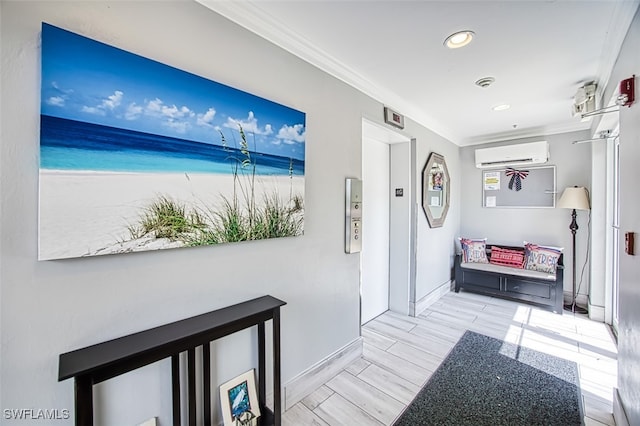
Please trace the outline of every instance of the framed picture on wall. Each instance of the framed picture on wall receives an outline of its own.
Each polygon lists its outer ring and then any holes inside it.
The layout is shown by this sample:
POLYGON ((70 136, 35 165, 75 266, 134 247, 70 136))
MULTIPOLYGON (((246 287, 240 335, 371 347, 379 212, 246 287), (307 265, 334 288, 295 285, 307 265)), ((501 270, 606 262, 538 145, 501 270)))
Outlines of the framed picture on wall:
POLYGON ((220 386, 220 395, 223 419, 225 426, 256 426, 261 413, 260 412, 256 389, 255 378, 255 370, 252 369, 234 378, 220 386))
POLYGON ((38 260, 48 260, 213 245, 302 235, 304 228, 306 114, 287 106, 48 24, 42 23, 38 260))

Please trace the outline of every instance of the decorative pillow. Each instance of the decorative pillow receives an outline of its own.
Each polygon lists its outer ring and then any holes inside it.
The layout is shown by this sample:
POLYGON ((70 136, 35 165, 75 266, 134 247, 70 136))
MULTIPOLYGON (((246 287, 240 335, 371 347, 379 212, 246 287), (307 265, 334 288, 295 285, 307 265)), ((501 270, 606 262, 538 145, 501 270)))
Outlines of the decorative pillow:
POLYGON ((558 260, 562 252, 562 248, 541 246, 534 244, 525 242, 524 268, 530 270, 543 272, 551 274, 555 274, 558 260))
POLYGON ((500 265, 512 267, 517 268, 523 268, 524 258, 524 251, 520 250, 507 249, 495 246, 491 246, 491 250, 490 263, 500 265))
POLYGON ((463 262, 468 263, 488 263, 486 252, 486 238, 482 239, 473 239, 459 238, 462 250, 462 256, 463 262))

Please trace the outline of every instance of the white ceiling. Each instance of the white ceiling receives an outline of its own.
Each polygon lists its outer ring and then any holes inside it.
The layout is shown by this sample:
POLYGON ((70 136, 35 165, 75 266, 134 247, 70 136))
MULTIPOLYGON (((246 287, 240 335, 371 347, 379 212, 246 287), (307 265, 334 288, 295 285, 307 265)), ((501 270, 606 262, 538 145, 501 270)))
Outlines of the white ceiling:
POLYGON ((367 0, 341 1, 299 0, 295 1, 249 0, 232 1, 196 0, 208 7, 357 88, 381 102, 461 146, 494 141, 588 129, 591 123, 572 116, 571 108, 576 90, 587 82, 596 81, 600 90, 606 84, 623 40, 640 0, 587 0, 417 1, 367 0), (444 38, 459 30, 473 30, 476 35, 472 43, 463 48, 451 50, 443 46, 444 38), (475 81, 486 76, 495 77, 495 83, 486 89, 476 86, 475 81), (493 111, 491 107, 505 103, 512 105, 507 111, 493 111))

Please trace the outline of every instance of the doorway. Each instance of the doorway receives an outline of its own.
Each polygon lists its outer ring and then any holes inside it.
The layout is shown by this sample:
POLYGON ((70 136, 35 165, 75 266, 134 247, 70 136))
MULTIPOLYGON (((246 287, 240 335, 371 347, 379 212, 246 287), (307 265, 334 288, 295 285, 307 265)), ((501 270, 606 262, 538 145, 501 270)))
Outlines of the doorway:
POLYGON ((612 157, 613 165, 612 196, 613 200, 612 205, 611 240, 612 240, 611 249, 611 276, 612 322, 612 326, 615 334, 618 335, 619 303, 619 273, 620 253, 619 249, 620 245, 620 230, 619 226, 620 216, 620 147, 619 138, 617 135, 613 141, 613 150, 612 157))
POLYGON ((388 310, 390 303, 390 235, 391 190, 390 183, 392 155, 391 145, 396 143, 409 142, 409 138, 392 130, 363 119, 362 164, 363 199, 361 267, 361 286, 360 290, 361 304, 361 324, 364 324, 388 310))

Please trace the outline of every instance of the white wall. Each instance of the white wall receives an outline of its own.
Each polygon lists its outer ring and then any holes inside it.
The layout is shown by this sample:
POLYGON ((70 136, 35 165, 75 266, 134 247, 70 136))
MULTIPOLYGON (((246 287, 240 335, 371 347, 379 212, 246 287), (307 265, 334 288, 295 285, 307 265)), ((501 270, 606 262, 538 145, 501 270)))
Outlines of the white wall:
MULTIPOLYGON (((2 162, 1 166, 2 244, 1 248, 2 322, 2 408, 73 408, 73 381, 57 382, 57 358, 60 353, 269 293, 289 303, 282 311, 282 369, 284 381, 358 337, 358 301, 359 257, 344 254, 344 177, 361 175, 361 115, 369 109, 383 111, 381 106, 327 75, 192 2, 2 2, 2 162), (41 20, 307 112, 306 224, 304 237, 222 246, 49 262, 36 262, 39 95, 39 34, 41 20)), ((167 398, 168 370, 166 363, 114 381, 97 392, 98 414, 104 424, 132 424, 158 414, 165 423, 169 417, 167 398)), ((214 378, 221 382, 255 365, 251 332, 216 345, 217 360, 214 378)))
MULTIPOLYGON (((620 226, 621 235, 620 250, 620 292, 618 374, 618 390, 620 399, 630 425, 640 424, 640 309, 640 240, 635 243, 636 255, 631 256, 624 253, 624 232, 636 232, 636 240, 640 239, 640 200, 638 186, 640 179, 640 97, 640 79, 636 77, 635 103, 630 107, 621 107, 619 112, 620 124, 620 162, 621 184, 620 205, 621 209, 620 226)), ((606 90, 605 99, 611 96, 621 80, 640 75, 640 11, 638 11, 629 29, 611 77, 611 83, 606 90)), ((620 419, 616 419, 616 423, 623 424, 620 419)))
POLYGON ((416 211, 416 267, 415 290, 413 302, 417 303, 441 286, 450 282, 453 275, 452 271, 455 254, 455 246, 454 241, 458 234, 460 226, 462 202, 464 195, 461 191, 463 183, 461 177, 460 148, 431 132, 416 132, 415 177, 417 184, 416 211), (422 208, 421 192, 422 188, 422 171, 431 152, 435 152, 444 156, 450 177, 450 207, 442 228, 430 228, 425 214, 422 208))
MULTIPOLYGON (((282 375, 285 382, 359 336, 359 256, 344 254, 344 177, 361 177, 362 118, 382 122, 382 105, 192 1, 0 2, 1 63, 0 198, 1 393, 1 409, 22 408, 73 409, 73 381, 57 382, 58 354, 269 293, 288 302, 282 311, 282 375), (40 82, 39 37, 41 21, 55 25, 178 68, 307 112, 307 149, 305 203, 305 233, 302 237, 219 246, 45 262, 37 262, 38 159, 40 82)), ((157 415, 163 424, 170 424, 169 367, 165 361, 100 385, 96 392, 96 424, 113 425, 133 424, 157 415)), ((442 261, 428 260, 439 267, 421 274, 427 286, 442 282, 449 268, 452 239, 457 232, 459 202, 455 146, 407 119, 407 132, 421 140, 420 157, 426 162, 427 147, 446 156, 455 189, 446 229, 424 231, 420 259, 439 255, 442 261), (444 252, 430 248, 432 243, 448 247, 444 252)), ((213 378, 218 384, 256 365, 254 332, 245 332, 216 343, 213 378)), ((12 422, 3 418, 3 424, 28 425, 29 421, 12 422)), ((71 419, 56 424, 73 424, 71 419)))
POLYGON ((396 188, 405 188, 405 197, 392 197, 391 206, 391 286, 390 309, 402 313, 420 314, 421 305, 417 304, 442 286, 448 284, 452 278, 453 259, 455 255, 454 243, 460 224, 460 184, 459 147, 429 130, 414 125, 410 122, 405 129, 405 133, 409 134, 416 140, 411 142, 391 145, 391 192, 396 188), (432 151, 444 156, 450 176, 450 207, 443 226, 438 228, 430 228, 425 214, 422 208, 422 171, 432 151), (406 160, 411 161, 411 168, 406 165, 406 160), (408 301, 403 295, 405 290, 409 297, 408 301))
MULTIPOLYGON (((591 180, 591 148, 589 144, 572 144, 573 141, 590 138, 588 131, 582 131, 506 142, 465 147, 461 149, 462 181, 461 236, 469 238, 488 238, 488 242, 492 242, 520 246, 525 240, 542 244, 564 247, 564 263, 565 267, 564 280, 564 290, 570 294, 572 290, 572 240, 569 225, 571 221, 571 210, 547 208, 482 208, 482 170, 475 167, 475 149, 484 147, 547 140, 550 146, 550 160, 547 165, 556 165, 556 172, 558 199, 566 187, 575 185, 589 188, 591 180)), ((577 275, 578 283, 587 252, 588 222, 588 212, 579 210, 577 220, 579 228, 576 235, 577 275)), ((587 262, 580 294, 584 295, 588 294, 589 284, 589 266, 587 262)), ((586 298, 582 303, 586 305, 586 298)))

